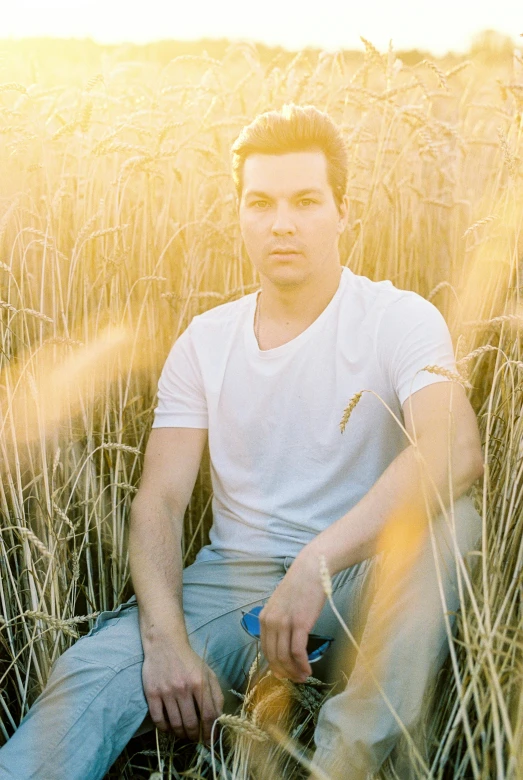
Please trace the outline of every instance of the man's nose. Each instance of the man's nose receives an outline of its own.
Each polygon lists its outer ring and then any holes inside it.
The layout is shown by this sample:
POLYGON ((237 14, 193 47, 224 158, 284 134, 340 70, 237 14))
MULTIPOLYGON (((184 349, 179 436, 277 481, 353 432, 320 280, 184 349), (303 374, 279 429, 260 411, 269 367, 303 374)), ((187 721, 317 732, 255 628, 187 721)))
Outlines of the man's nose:
POLYGON ((272 227, 272 232, 277 235, 286 234, 295 232, 295 224, 290 210, 288 206, 281 204, 277 208, 272 227))

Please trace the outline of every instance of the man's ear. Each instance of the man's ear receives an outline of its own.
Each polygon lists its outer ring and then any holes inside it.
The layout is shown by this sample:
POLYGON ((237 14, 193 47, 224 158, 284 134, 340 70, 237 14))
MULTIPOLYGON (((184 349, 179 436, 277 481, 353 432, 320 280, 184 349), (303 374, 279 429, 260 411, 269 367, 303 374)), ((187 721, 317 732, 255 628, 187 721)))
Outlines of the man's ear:
POLYGON ((340 204, 339 209, 339 218, 338 233, 341 235, 344 231, 347 225, 349 216, 349 195, 345 194, 340 204))

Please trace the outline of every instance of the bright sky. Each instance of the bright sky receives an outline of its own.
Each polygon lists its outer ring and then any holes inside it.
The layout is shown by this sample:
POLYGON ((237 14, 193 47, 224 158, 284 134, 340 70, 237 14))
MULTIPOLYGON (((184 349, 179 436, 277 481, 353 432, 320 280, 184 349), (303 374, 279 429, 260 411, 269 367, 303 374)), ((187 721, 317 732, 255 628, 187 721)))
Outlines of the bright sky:
POLYGON ((98 42, 117 43, 128 41, 142 43, 163 39, 194 40, 204 37, 254 40, 296 49, 309 45, 332 50, 340 48, 361 48, 360 35, 370 40, 380 49, 386 49, 391 38, 396 49, 423 48, 440 55, 449 50, 466 51, 475 32, 492 28, 510 36, 520 45, 523 28, 523 0, 360 0, 356 2, 347 0, 286 0, 141 0, 78 0, 0 0, 0 38, 46 36, 92 38, 98 42), (313 14, 308 9, 312 7, 317 8, 313 14))

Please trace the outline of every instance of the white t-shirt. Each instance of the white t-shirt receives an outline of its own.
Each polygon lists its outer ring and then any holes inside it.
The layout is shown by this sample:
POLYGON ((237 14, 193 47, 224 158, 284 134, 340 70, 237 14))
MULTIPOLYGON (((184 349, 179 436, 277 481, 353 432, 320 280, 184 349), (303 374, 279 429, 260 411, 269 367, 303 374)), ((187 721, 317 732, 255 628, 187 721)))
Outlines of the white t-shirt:
POLYGON ((196 316, 171 349, 160 377, 153 427, 185 427, 208 428, 213 494, 213 523, 210 533, 210 548, 225 556, 295 557, 307 542, 353 507, 370 489, 390 463, 407 446, 407 440, 385 405, 402 420, 401 406, 408 396, 430 383, 450 380, 420 369, 433 364, 456 372, 451 336, 440 311, 416 293, 396 289, 390 281, 374 282, 343 268, 339 288, 320 316, 302 333, 284 345, 263 352, 258 346, 253 329, 257 292, 196 316), (342 434, 339 428, 343 413, 353 394, 366 388, 375 391, 384 403, 370 393, 364 393, 342 434))

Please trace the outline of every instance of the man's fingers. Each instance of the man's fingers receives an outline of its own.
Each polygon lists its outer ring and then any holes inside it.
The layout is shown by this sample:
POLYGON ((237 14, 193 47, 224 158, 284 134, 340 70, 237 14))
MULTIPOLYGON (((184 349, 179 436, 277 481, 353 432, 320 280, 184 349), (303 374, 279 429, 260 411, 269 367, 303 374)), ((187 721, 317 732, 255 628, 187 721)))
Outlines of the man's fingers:
POLYGON ((196 704, 192 695, 177 700, 184 728, 188 738, 193 741, 198 741, 199 737, 199 720, 196 708, 196 704))
POLYGON ((260 614, 261 639, 262 651, 269 664, 272 673, 277 677, 287 677, 288 675, 282 661, 286 656, 288 659, 288 648, 285 652, 285 635, 289 633, 289 625, 282 625, 282 620, 273 616, 268 618, 266 612, 267 607, 265 607, 260 614))
MULTIPOLYGON (((217 717, 221 714, 222 708, 219 704, 219 697, 217 702, 214 697, 219 695, 213 689, 213 682, 209 679, 204 686, 202 698, 198 703, 202 731, 201 736, 206 743, 210 742, 212 726, 217 717)), ((221 696, 221 688, 219 692, 221 696)))
POLYGON ((308 661, 307 650, 308 632, 303 629, 294 629, 291 638, 291 658, 300 681, 304 681, 302 677, 308 677, 312 672, 309 660, 308 661))
POLYGON ((215 718, 219 717, 223 713, 224 700, 224 696, 219 682, 217 678, 214 674, 211 674, 208 681, 209 685, 210 692, 214 706, 215 718))
POLYGON ((278 660, 278 635, 274 628, 268 627, 262 627, 261 634, 262 651, 269 664, 272 672, 278 677, 284 677, 285 675, 284 671, 281 667, 278 660))
POLYGON ((270 664, 269 645, 270 640, 269 635, 270 633, 264 622, 264 614, 262 610, 259 617, 260 621, 260 638, 261 650, 263 655, 270 664))
POLYGON ((169 724, 165 717, 163 702, 160 697, 154 697, 147 697, 147 701, 151 718, 156 728, 164 732, 169 731, 169 724))
POLYGON ((169 720, 170 727, 178 739, 186 739, 187 737, 178 704, 176 700, 172 698, 165 700, 164 704, 169 720))
POLYGON ((283 630, 278 633, 276 643, 276 669, 283 677, 288 678, 292 677, 294 672, 292 660, 290 656, 290 649, 291 635, 290 630, 283 630))

